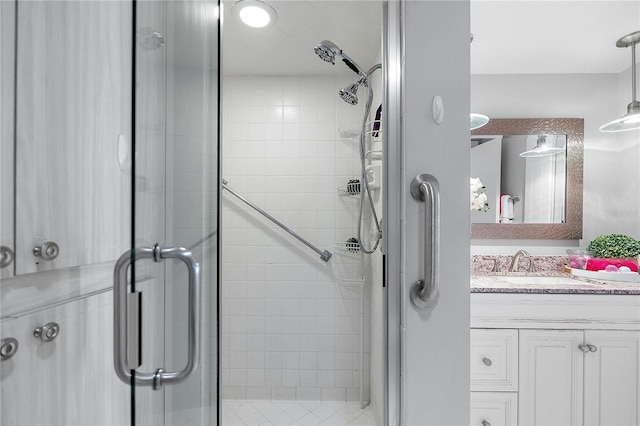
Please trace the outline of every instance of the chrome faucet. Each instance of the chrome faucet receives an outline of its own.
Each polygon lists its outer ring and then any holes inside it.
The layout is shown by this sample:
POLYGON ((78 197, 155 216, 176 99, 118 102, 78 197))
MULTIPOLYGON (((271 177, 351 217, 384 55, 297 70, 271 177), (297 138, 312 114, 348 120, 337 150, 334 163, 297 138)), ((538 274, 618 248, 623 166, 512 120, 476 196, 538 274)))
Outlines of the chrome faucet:
POLYGON ((534 264, 532 256, 525 250, 520 250, 516 252, 508 269, 508 271, 512 272, 516 272, 518 268, 518 264, 521 257, 524 257, 530 260, 528 272, 536 272, 535 264, 534 264))

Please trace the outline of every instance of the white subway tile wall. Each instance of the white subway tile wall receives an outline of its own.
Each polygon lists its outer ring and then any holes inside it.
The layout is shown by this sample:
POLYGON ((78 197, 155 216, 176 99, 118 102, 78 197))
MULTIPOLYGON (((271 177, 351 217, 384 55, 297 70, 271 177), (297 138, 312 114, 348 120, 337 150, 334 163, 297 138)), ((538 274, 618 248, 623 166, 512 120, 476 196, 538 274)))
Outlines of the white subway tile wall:
POLYGON ((335 254, 327 264, 318 255, 228 193, 223 193, 221 313, 221 397, 236 399, 335 401, 359 400, 360 372, 364 368, 365 401, 369 398, 370 287, 359 278, 364 275, 362 258, 344 250, 346 239, 356 236, 357 199, 340 196, 336 188, 360 176, 358 143, 340 138, 339 128, 358 128, 364 106, 346 105, 336 93, 352 80, 350 76, 275 77, 261 76, 239 77, 224 77, 223 92, 223 176, 230 186, 321 249, 335 254), (361 296, 364 302, 364 367, 360 360, 361 296))

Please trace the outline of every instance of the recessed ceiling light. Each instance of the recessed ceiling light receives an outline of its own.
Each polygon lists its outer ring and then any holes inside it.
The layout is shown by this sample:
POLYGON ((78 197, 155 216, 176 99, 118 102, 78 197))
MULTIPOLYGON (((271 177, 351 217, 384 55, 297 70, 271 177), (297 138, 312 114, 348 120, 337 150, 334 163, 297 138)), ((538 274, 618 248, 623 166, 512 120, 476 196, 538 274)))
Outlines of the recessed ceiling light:
POLYGON ((232 9, 234 16, 248 26, 255 28, 266 28, 274 25, 277 19, 277 14, 274 8, 265 2, 258 0, 240 0, 234 4, 232 9))

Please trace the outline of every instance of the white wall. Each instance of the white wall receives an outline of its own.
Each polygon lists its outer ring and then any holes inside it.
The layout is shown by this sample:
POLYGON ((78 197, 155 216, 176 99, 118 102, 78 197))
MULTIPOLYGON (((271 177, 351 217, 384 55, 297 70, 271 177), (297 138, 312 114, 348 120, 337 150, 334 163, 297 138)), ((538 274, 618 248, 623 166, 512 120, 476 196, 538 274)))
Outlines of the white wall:
POLYGON ((564 247, 580 245, 585 246, 599 234, 622 233, 640 239, 640 180, 638 131, 626 133, 602 133, 597 129, 603 124, 623 114, 630 99, 630 71, 620 74, 506 75, 474 75, 471 79, 471 109, 494 118, 585 118, 584 137, 584 222, 583 239, 579 241, 519 240, 492 240, 472 241, 474 253, 503 251, 510 254, 515 247, 530 247, 533 252, 552 254, 564 254, 564 247))
MULTIPOLYGON (((339 196, 335 188, 360 175, 356 141, 343 141, 336 131, 341 125, 353 122, 357 129, 363 106, 347 106, 337 95, 337 91, 353 81, 348 77, 253 77, 225 77, 223 84, 223 176, 233 188, 321 249, 335 253, 329 263, 322 262, 318 255, 225 191, 223 195, 221 326, 221 398, 308 400, 359 400, 359 285, 340 280, 364 274, 360 255, 349 255, 334 246, 356 235, 357 199, 339 196)), ((369 347, 369 316, 366 312, 365 347, 369 347)), ((368 348, 365 357, 365 385, 368 389, 368 348)))

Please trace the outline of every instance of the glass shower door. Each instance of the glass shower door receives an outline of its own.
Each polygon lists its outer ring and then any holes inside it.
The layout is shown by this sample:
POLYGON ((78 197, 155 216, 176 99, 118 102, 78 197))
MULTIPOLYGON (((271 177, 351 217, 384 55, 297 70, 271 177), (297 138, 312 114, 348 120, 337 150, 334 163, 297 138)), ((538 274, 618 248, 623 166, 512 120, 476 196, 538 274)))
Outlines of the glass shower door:
POLYGON ((114 350, 116 370, 122 380, 132 376, 131 424, 216 424, 216 350, 217 242, 218 214, 218 36, 217 1, 150 1, 134 2, 134 138, 130 149, 123 149, 121 155, 130 163, 133 180, 132 220, 133 226, 131 250, 122 256, 115 270, 127 282, 126 268, 131 264, 128 289, 114 292, 116 336, 114 350))

